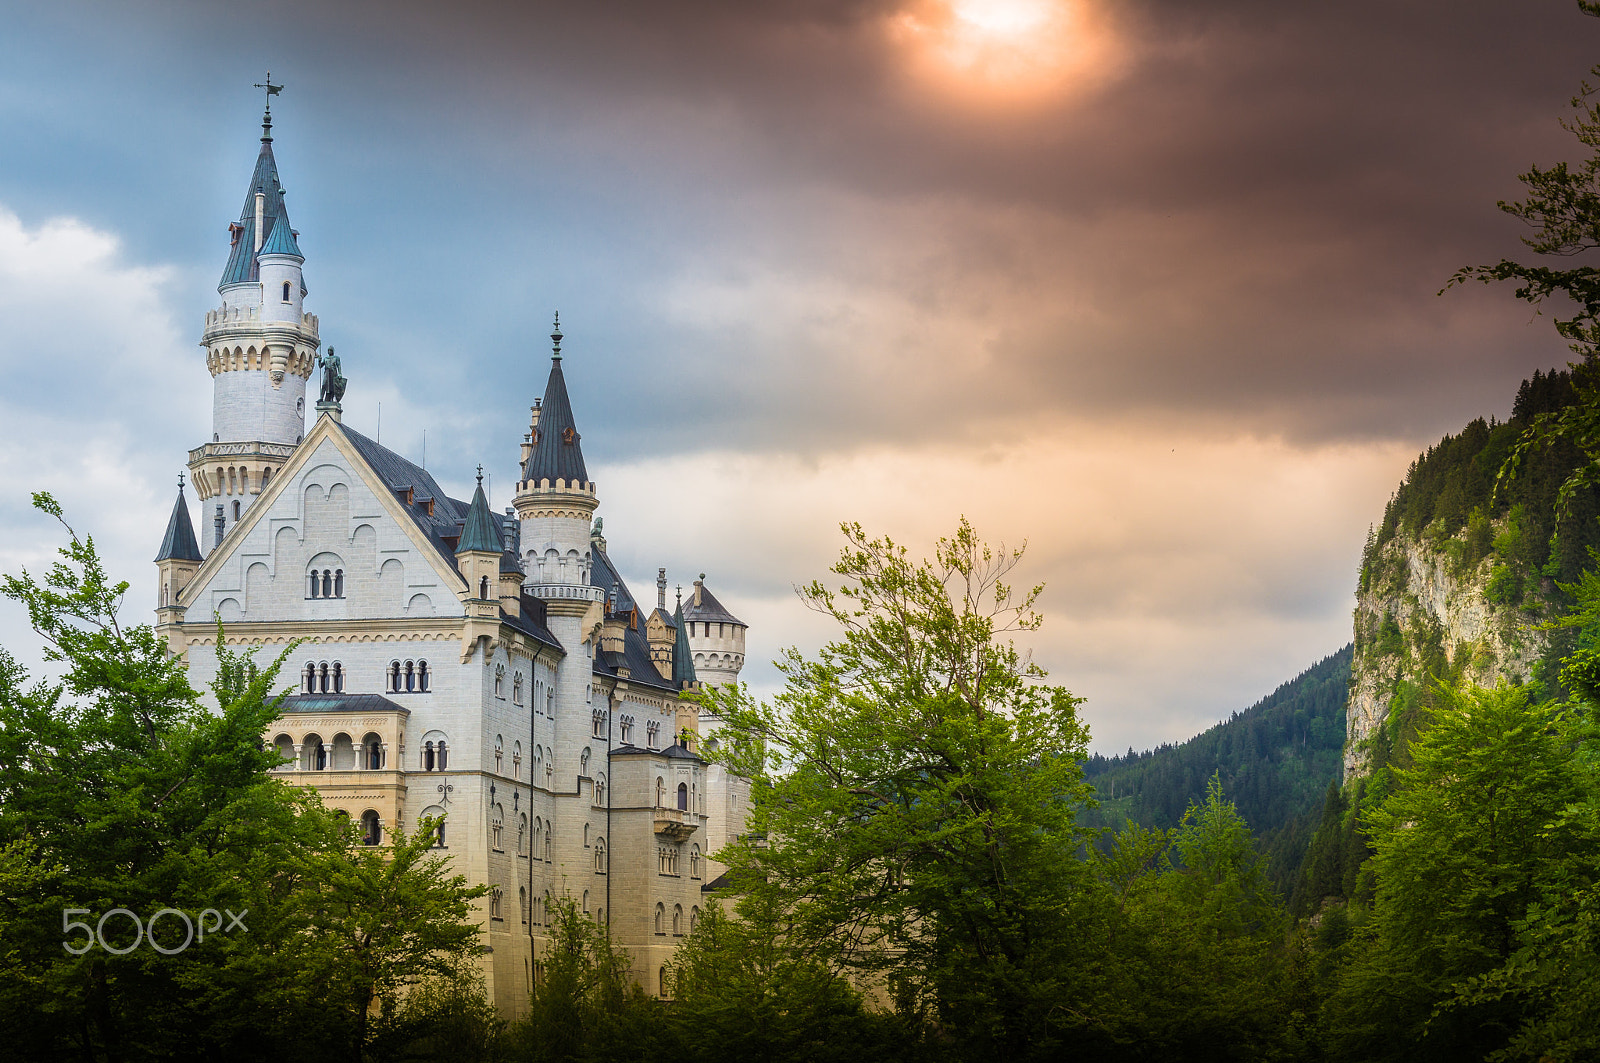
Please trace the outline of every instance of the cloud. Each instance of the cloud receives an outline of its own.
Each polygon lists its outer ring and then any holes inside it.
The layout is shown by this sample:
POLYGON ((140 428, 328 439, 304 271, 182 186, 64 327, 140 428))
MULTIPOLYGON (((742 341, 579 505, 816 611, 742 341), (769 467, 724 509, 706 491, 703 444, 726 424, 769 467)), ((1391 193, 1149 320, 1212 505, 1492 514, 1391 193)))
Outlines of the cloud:
MULTIPOLYGON (((29 505, 30 494, 47 490, 61 502, 69 522, 81 535, 92 535, 112 577, 131 581, 122 612, 125 622, 149 622, 155 594, 154 558, 188 447, 202 438, 210 398, 202 358, 174 322, 169 304, 172 273, 167 269, 126 262, 115 236, 69 218, 55 218, 31 227, 0 205, 0 319, 8 324, 0 336, 0 370, 8 381, 0 399, 0 571, 43 573, 66 533, 29 505)), ((25 663, 38 666, 39 646, 19 605, 0 603, 0 644, 25 663)))
POLYGON ((760 691, 771 692, 778 678, 769 661, 786 644, 812 651, 834 633, 794 597, 793 585, 823 578, 840 548, 839 522, 858 521, 874 534, 888 534, 922 557, 965 514, 987 540, 1029 545, 1016 582, 1047 584, 1039 604, 1047 622, 1027 643, 1056 681, 1085 697, 1096 748, 1112 752, 1185 736, 1248 704, 1348 640, 1354 576, 1369 520, 1376 516, 1412 451, 1394 443, 1300 446, 1279 438, 1175 432, 1161 437, 1064 422, 1030 434, 995 434, 987 445, 888 445, 812 460, 726 451, 607 465, 596 470, 611 553, 630 575, 635 594, 647 595, 656 567, 666 564, 670 581, 687 584, 702 570, 723 604, 751 625, 751 658, 744 677, 760 691))

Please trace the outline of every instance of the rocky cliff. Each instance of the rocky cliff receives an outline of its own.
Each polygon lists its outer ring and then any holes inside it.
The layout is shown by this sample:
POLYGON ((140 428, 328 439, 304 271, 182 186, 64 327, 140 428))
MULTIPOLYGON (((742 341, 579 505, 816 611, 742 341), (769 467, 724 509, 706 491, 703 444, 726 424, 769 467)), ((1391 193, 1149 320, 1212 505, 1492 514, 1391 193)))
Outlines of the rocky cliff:
POLYGON ((1506 564, 1495 552, 1471 562, 1466 530, 1443 542, 1423 536, 1397 535, 1369 554, 1354 616, 1355 648, 1347 710, 1344 774, 1346 781, 1388 760, 1398 738, 1409 737, 1408 721, 1398 720, 1385 732, 1393 707, 1406 708, 1428 702, 1432 677, 1491 685, 1501 678, 1521 683, 1533 676, 1548 647, 1549 633, 1537 629, 1548 610, 1543 582, 1515 599, 1504 591, 1506 564))
POLYGON ((1539 627, 1567 607, 1561 584, 1576 581, 1600 543, 1600 494, 1583 489, 1558 513, 1557 491, 1583 458, 1570 445, 1554 445, 1527 455, 1514 477, 1497 480, 1507 457, 1534 417, 1577 401, 1568 372, 1536 373, 1520 387, 1509 422, 1478 419, 1418 457, 1390 500, 1364 551, 1354 618, 1354 646, 1344 754, 1345 782, 1409 761, 1408 747, 1435 696, 1434 679, 1491 685, 1500 679, 1540 684, 1540 696, 1558 696, 1559 660, 1571 639, 1569 631, 1548 632, 1539 627))

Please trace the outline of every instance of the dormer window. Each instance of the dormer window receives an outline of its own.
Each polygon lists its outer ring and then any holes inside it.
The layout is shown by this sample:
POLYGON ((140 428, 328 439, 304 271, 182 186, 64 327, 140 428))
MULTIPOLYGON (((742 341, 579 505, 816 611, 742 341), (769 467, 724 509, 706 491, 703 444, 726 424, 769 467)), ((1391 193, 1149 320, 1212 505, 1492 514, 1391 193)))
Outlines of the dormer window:
POLYGON ((577 440, 578 436, 574 428, 570 426, 563 429, 562 436, 562 443, 569 445, 574 444, 577 440))

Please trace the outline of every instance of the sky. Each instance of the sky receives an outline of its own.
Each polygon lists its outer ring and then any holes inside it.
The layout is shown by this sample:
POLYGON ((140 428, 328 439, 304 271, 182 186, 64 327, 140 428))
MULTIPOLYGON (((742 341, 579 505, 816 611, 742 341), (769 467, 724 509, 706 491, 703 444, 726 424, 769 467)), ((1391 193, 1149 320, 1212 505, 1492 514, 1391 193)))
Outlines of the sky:
MULTIPOLYGON (((1183 740, 1248 705, 1347 641, 1364 536, 1417 452, 1477 416, 1507 416, 1518 381, 1568 358, 1547 319, 1497 287, 1441 289, 1457 267, 1522 255, 1523 224, 1496 210, 1529 166, 1580 157, 1560 122, 1600 46, 1600 26, 1567 1, 1287 4, 1250 0, 765 0, 761 3, 117 2, 0 6, 0 571, 41 570, 62 537, 27 501, 48 489, 130 585, 124 612, 146 620, 155 597, 154 557, 188 449, 209 439, 211 384, 198 343, 257 151, 264 74, 287 87, 274 101, 274 147, 323 340, 337 347, 349 381, 344 420, 402 452, 463 496, 482 461, 497 505, 506 506, 530 406, 547 376, 551 316, 560 309, 567 379, 613 557, 645 598, 659 565, 685 586, 698 574, 750 628, 746 680, 768 694, 782 647, 816 648, 832 634, 793 589, 827 574, 849 520, 924 554, 965 515, 986 540, 1027 547, 1015 580, 1043 584, 1044 625, 1023 647, 1079 697, 1098 752, 1183 740)), ((0 602, 0 644, 35 662, 37 642, 16 605, 0 602)))

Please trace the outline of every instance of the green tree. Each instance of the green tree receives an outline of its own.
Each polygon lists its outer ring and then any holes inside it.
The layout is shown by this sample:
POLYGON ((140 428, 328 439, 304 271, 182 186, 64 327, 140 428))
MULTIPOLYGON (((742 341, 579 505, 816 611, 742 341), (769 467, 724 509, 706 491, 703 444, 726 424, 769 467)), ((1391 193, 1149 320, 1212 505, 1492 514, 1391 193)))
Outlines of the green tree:
POLYGON ((1589 794, 1571 711, 1550 702, 1532 703, 1529 688, 1501 685, 1493 689, 1440 687, 1436 707, 1412 750, 1412 766, 1395 772, 1395 789, 1365 816, 1375 852, 1376 895, 1367 941, 1328 1006, 1329 1032, 1349 1059, 1460 1059, 1465 1051, 1481 1054, 1502 1043, 1526 1002, 1509 994, 1461 996, 1473 980, 1503 967, 1518 949, 1519 929, 1574 863, 1593 869, 1600 854, 1593 836, 1566 812, 1589 794))
POLYGON ((825 966, 886 985, 912 1013, 924 1007, 972 1054, 1034 1056, 1053 1052, 1063 1027, 1075 1021, 1063 1004, 1063 957, 1083 946, 1073 924, 1089 906, 1090 870, 1076 855, 1092 833, 1076 824, 1075 809, 1092 799, 1080 769, 1088 734, 1076 712, 1080 700, 1054 685, 1006 639, 1009 633, 1037 628, 1036 588, 1016 596, 1004 580, 1022 552, 991 549, 963 519, 953 537, 939 540, 932 561, 914 561, 888 538, 871 538, 856 524, 842 526, 848 544, 832 571, 846 582, 836 591, 815 582, 801 592, 807 603, 837 623, 843 634, 810 660, 791 649, 779 663, 787 684, 769 705, 752 702, 742 690, 714 689, 704 696, 730 723, 723 759, 756 781, 748 835, 721 854, 748 903, 782 915, 781 940, 825 966))
MULTIPOLYGON (((324 810, 314 792, 280 783, 268 774, 278 759, 260 738, 279 710, 273 687, 282 658, 264 668, 218 641, 219 681, 211 688, 218 710, 208 710, 149 625, 124 626, 117 614, 128 584, 110 581, 90 539, 67 527, 68 543, 43 577, 6 576, 0 593, 24 605, 62 679, 30 685, 25 671, 0 649, 0 917, 0 1019, 9 1050, 31 1058, 152 1059, 350 1059, 362 1050, 368 1002, 437 967, 437 952, 460 951, 476 932, 462 921, 472 891, 399 842, 381 855, 354 846, 354 827, 324 810), (119 955, 94 946, 74 955, 62 939, 81 949, 81 932, 64 933, 65 911, 79 910, 89 922, 118 907, 146 919, 163 908, 220 913, 206 938, 168 956, 145 944, 119 955)), ((108 942, 119 949, 136 941, 131 920, 120 915, 103 929, 108 942)), ((174 950, 185 938, 181 919, 169 915, 155 940, 174 950)), ((60 520, 61 509, 45 494, 35 504, 60 520)))

